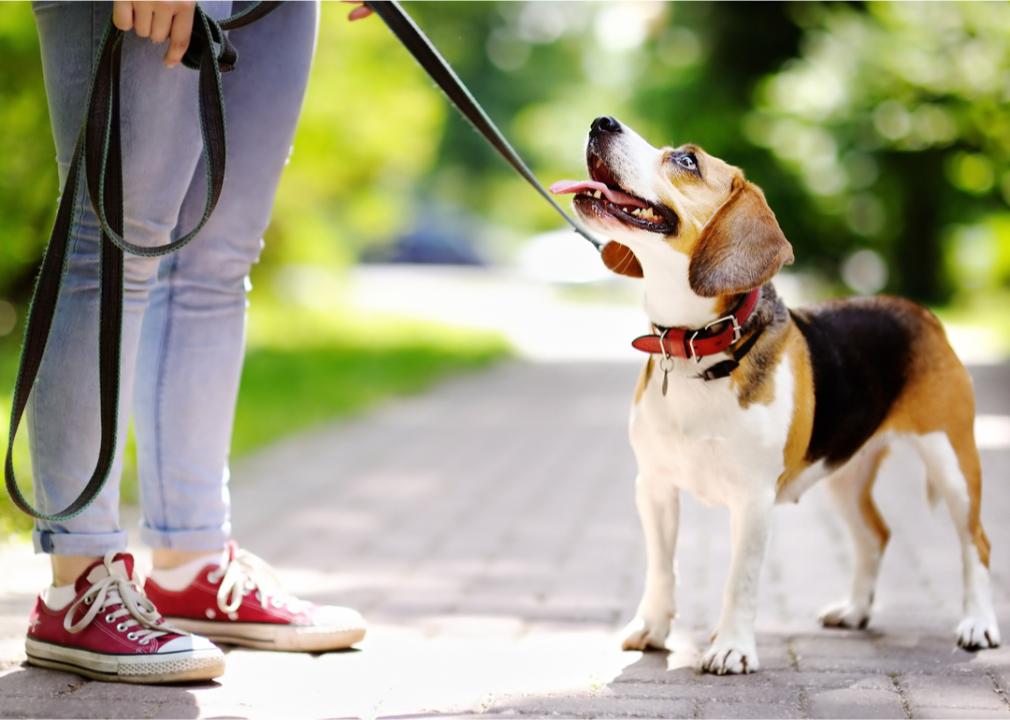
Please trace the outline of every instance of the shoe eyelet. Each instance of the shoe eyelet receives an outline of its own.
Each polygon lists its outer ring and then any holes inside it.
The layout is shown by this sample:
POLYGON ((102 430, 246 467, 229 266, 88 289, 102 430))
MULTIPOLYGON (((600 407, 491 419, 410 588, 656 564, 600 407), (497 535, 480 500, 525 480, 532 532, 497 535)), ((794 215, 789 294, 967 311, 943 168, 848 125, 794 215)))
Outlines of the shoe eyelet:
POLYGON ((93 598, 91 597, 87 597, 84 601, 85 605, 91 605, 93 601, 93 598))
POLYGON ((128 640, 133 641, 137 639, 137 637, 136 633, 132 632, 131 632, 126 635, 126 636, 128 640))
POLYGON ((116 627, 117 631, 122 632, 123 632, 128 629, 128 626, 124 623, 120 623, 116 625, 116 627))
POLYGON ((107 614, 105 617, 105 621, 108 623, 112 623, 115 619, 111 614, 107 614))
POLYGON ((145 638, 145 639, 140 641, 138 644, 139 645, 148 645, 149 643, 149 638, 145 638))

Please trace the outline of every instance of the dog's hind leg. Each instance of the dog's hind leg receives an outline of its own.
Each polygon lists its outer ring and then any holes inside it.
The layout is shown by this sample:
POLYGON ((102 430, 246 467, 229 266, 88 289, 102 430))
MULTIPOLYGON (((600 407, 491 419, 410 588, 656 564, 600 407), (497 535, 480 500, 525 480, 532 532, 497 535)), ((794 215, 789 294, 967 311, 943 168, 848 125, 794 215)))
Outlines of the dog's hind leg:
POLYGON ((826 480, 828 491, 850 532, 854 552, 852 585, 849 597, 824 609, 820 616, 820 623, 826 627, 864 629, 868 623, 881 561, 890 533, 872 497, 872 490, 880 465, 889 452, 888 445, 882 444, 864 448, 826 480))
POLYGON ((916 437, 916 446, 927 468, 928 482, 940 491, 947 504, 961 544, 964 589, 963 606, 963 617, 957 629, 957 644, 966 649, 973 650, 997 647, 1000 642, 1000 634, 992 604, 989 571, 990 544, 980 522, 981 480, 981 466, 970 422, 965 422, 966 427, 946 432, 938 431, 916 437))
POLYGON ((644 591, 635 618, 622 630, 622 649, 628 650, 663 649, 669 632, 671 623, 676 613, 674 596, 675 582, 674 558, 679 522, 679 491, 660 479, 652 481, 641 475, 636 479, 636 502, 645 538, 647 565, 644 591))

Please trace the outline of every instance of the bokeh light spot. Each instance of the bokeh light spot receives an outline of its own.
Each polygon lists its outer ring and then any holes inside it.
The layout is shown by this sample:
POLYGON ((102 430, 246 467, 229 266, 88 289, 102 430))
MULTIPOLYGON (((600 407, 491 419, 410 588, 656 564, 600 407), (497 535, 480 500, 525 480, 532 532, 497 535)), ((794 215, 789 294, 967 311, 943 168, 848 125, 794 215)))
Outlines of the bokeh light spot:
POLYGON ((878 292, 886 285, 888 277, 887 267, 882 257, 875 251, 868 249, 861 249, 848 256, 842 264, 841 273, 843 281, 854 291, 861 294, 868 295, 878 292))

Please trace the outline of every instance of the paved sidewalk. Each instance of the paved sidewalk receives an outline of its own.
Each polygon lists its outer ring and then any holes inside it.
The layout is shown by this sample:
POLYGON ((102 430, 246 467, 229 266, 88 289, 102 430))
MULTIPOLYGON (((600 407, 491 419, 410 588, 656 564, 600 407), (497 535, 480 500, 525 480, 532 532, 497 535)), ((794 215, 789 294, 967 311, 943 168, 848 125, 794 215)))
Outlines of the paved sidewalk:
MULTIPOLYGON (((894 535, 884 563, 876 613, 867 632, 823 631, 814 621, 819 607, 841 596, 848 583, 847 537, 817 487, 797 506, 777 508, 772 543, 763 576, 758 631, 762 672, 743 678, 702 676, 692 668, 716 619, 728 555, 727 515, 685 499, 679 551, 681 615, 670 653, 620 652, 616 631, 634 610, 642 582, 642 544, 633 502, 633 461, 626 439, 625 418, 638 367, 624 363, 511 364, 449 382, 430 394, 390 405, 361 420, 287 441, 236 465, 234 491, 236 535, 279 568, 290 588, 314 599, 357 605, 368 615, 373 628, 359 651, 312 656, 231 650, 221 684, 142 689, 84 681, 70 675, 25 667, 21 645, 31 594, 45 583, 45 563, 23 546, 0 548, 0 716, 107 717, 325 717, 422 715, 716 717, 1010 717, 1010 648, 972 655, 953 647, 960 602, 959 554, 946 511, 927 508, 921 470, 908 453, 889 458, 877 495, 894 535)), ((1010 369, 994 365, 975 369, 984 432, 985 522, 992 541, 997 608, 1005 638, 1010 632, 1010 369)))

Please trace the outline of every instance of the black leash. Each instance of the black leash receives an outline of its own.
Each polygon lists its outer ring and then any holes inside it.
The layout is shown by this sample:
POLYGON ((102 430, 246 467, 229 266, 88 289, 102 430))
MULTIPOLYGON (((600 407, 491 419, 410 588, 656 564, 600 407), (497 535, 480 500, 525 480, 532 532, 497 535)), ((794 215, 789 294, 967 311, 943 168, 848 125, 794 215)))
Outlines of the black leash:
POLYGON ((427 37, 395 0, 370 0, 366 3, 385 23, 460 112, 487 141, 558 213, 575 231, 599 250, 602 244, 562 209, 543 186, 491 120, 450 66, 439 53, 427 37))
MULTIPOLYGON (((110 22, 101 42, 89 93, 87 112, 76 146, 29 308, 19 368, 13 395, 5 468, 5 483, 14 505, 37 520, 65 521, 78 515, 95 500, 107 480, 115 455, 119 398, 124 252, 150 257, 166 255, 182 248, 202 230, 217 204, 223 186, 227 151, 221 73, 233 70, 239 57, 224 32, 250 24, 277 8, 281 2, 258 2, 221 21, 215 21, 197 5, 194 17, 194 31, 182 63, 199 72, 199 110, 204 158, 209 176, 203 216, 192 230, 163 246, 145 247, 131 243, 123 235, 123 191, 119 96, 123 34, 110 22), (43 358, 62 287, 73 218, 73 209, 82 171, 91 203, 101 227, 101 270, 99 320, 99 381, 101 438, 96 464, 82 492, 62 510, 46 514, 31 505, 18 487, 13 466, 13 452, 16 436, 43 358)), ((540 193, 574 230, 599 249, 600 243, 571 218, 550 196, 420 29, 395 1, 378 0, 367 3, 397 36, 460 111, 516 171, 540 193)))
POLYGON ((59 207, 29 308, 19 369, 13 395, 5 469, 5 485, 15 505, 34 518, 51 521, 66 521, 81 513, 97 496, 107 480, 115 454, 119 393, 119 378, 122 320, 124 251, 144 256, 160 256, 176 251, 191 241, 211 216, 223 186, 227 154, 221 73, 233 69, 238 55, 223 32, 249 24, 276 8, 278 2, 262 2, 226 19, 216 22, 197 5, 191 44, 182 62, 199 72, 199 109, 203 148, 209 178, 204 212, 196 227, 169 244, 153 248, 134 245, 123 238, 123 194, 119 96, 123 34, 110 23, 102 39, 92 79, 86 115, 60 199, 59 207), (95 468, 82 491, 65 509, 49 513, 40 512, 27 501, 17 485, 13 464, 13 451, 16 435, 43 357, 61 291, 77 191, 83 170, 89 197, 101 225, 101 271, 99 349, 99 382, 101 439, 95 468))

